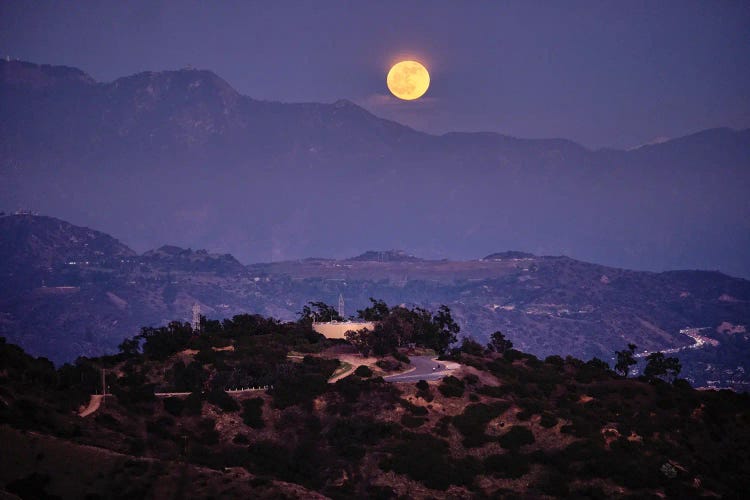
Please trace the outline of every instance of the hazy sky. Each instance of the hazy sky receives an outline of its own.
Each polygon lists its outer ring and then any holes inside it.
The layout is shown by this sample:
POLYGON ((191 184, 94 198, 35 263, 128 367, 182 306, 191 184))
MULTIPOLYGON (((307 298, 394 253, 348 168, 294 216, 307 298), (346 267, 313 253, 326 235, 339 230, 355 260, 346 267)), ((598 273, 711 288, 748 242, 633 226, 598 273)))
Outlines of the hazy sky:
POLYGON ((489 130, 522 137, 567 137, 590 147, 630 147, 662 137, 673 137, 712 127, 750 128, 750 1, 658 1, 450 2, 430 1, 286 2, 282 1, 244 2, 131 1, 125 2, 28 2, 0 0, 0 54, 35 62, 76 66, 105 82, 140 71, 178 68, 190 65, 215 71, 241 93, 263 100, 331 102, 346 97, 378 114, 429 132, 489 130), (425 63, 432 75, 432 84, 425 99, 408 104, 389 98, 384 79, 390 65, 405 56, 425 63))

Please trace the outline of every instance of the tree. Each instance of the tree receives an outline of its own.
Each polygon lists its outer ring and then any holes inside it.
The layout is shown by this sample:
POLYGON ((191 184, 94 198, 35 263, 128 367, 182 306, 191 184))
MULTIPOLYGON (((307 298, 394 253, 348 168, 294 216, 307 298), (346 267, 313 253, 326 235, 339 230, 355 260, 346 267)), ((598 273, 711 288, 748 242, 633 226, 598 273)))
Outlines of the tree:
POLYGON ((629 343, 627 350, 616 351, 616 358, 615 371, 627 378, 627 376, 630 366, 635 365, 637 362, 634 355, 637 348, 636 344, 629 343))
POLYGON ((387 317, 390 313, 390 309, 384 301, 370 297, 369 299, 372 305, 361 310, 357 310, 357 317, 366 321, 381 321, 387 317))
POLYGON ((464 337, 460 346, 459 351, 470 355, 481 356, 484 352, 483 346, 471 338, 469 337, 464 337))
POLYGON ((650 381, 654 381, 658 378, 664 380, 673 381, 677 376, 681 370, 681 365, 678 358, 672 357, 667 358, 662 352, 655 352, 646 357, 647 364, 644 370, 644 374, 650 381))
POLYGON ((358 330, 350 330, 345 333, 345 339, 354 346, 361 355, 367 357, 373 349, 372 339, 372 332, 365 328, 358 330))
POLYGON ((118 347, 119 351, 126 357, 132 357, 140 353, 140 341, 136 338, 126 338, 118 347))
POLYGON ((441 305, 436 315, 432 317, 432 322, 436 330, 433 337, 429 342, 428 347, 432 347, 438 354, 442 355, 451 345, 457 341, 457 335, 460 331, 460 327, 453 319, 449 308, 445 305, 441 305))
POLYGON ((298 313, 301 322, 317 322, 340 321, 344 320, 335 308, 321 301, 314 302, 310 301, 304 306, 301 312, 298 313))
POLYGON ((145 355, 153 359, 164 360, 169 356, 187 347, 188 342, 193 335, 193 331, 190 323, 182 323, 178 321, 173 321, 166 327, 155 328, 149 327, 142 328, 141 333, 135 338, 144 340, 142 348, 145 355))
POLYGON ((496 331, 491 335, 490 340, 487 346, 489 350, 496 352, 501 353, 513 348, 513 344, 512 341, 506 339, 505 335, 501 331, 496 331))

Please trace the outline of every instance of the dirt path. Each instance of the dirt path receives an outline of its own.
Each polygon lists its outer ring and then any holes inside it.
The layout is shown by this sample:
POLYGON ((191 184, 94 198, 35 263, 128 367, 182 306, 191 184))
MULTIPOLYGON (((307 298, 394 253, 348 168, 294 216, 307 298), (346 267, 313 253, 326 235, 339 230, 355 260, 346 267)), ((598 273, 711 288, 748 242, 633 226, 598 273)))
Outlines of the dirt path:
POLYGON ((336 356, 340 362, 350 365, 348 369, 336 374, 327 381, 330 383, 334 383, 339 380, 348 376, 357 368, 361 365, 364 365, 369 367, 375 365, 379 358, 371 357, 363 357, 358 354, 341 354, 336 356))
POLYGON ((80 411, 78 415, 81 417, 85 417, 92 414, 98 410, 103 400, 104 396, 102 395, 91 395, 89 403, 87 407, 80 411))

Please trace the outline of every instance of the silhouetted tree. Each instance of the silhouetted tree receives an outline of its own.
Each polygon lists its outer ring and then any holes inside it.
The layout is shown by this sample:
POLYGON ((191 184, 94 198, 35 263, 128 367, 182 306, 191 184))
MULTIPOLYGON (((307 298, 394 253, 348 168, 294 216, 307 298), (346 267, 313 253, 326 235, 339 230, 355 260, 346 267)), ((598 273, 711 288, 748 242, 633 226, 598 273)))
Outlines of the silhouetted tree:
POLYGON ((124 340, 118 347, 120 353, 127 357, 131 357, 139 354, 140 350, 140 341, 136 338, 129 338, 124 340))
POLYGON ((619 351, 616 351, 616 358, 615 371, 623 376, 627 377, 629 367, 636 364, 635 356, 635 351, 637 347, 635 344, 629 343, 628 345, 628 349, 619 351))
POLYGON ((345 339, 354 346, 360 354, 366 357, 370 354, 373 348, 372 342, 373 340, 373 333, 365 328, 358 330, 352 330, 345 332, 345 339))
POLYGON ((173 321, 166 327, 155 328, 149 327, 142 328, 141 332, 135 339, 145 339, 142 347, 143 353, 149 357, 162 360, 186 347, 193 333, 192 326, 188 323, 184 323, 177 321, 173 321))
POLYGON ((489 350, 496 352, 501 353, 513 348, 513 344, 512 341, 506 339, 505 335, 501 331, 496 331, 491 335, 490 340, 487 346, 489 350))
POLYGON ((321 301, 315 302, 312 301, 307 303, 298 314, 301 322, 318 322, 339 321, 343 321, 343 319, 335 308, 321 301))
POLYGON ((656 352, 646 356, 647 364, 644 370, 644 374, 649 380, 653 381, 658 378, 671 381, 675 379, 681 370, 681 365, 677 357, 667 357, 661 352, 656 352))
POLYGON ((464 337, 460 346, 459 351, 468 354, 472 355, 481 356, 484 352, 484 347, 473 339, 469 337, 464 337))
POLYGON ((437 313, 433 318, 433 324, 436 328, 434 336, 426 346, 431 347, 441 355, 457 340, 457 335, 460 331, 460 327, 453 319, 449 308, 445 305, 441 305, 437 313))
POLYGON ((381 321, 389 315, 390 310, 387 304, 383 301, 370 297, 369 299, 372 305, 361 310, 357 310, 357 317, 366 321, 381 321))

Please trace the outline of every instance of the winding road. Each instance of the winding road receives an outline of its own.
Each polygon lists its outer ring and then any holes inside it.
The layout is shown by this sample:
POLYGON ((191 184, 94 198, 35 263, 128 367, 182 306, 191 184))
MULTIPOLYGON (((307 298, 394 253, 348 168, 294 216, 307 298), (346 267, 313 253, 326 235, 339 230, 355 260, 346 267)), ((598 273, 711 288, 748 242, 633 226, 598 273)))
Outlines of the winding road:
POLYGON ((438 380, 449 374, 452 370, 443 362, 436 361, 435 356, 416 356, 410 358, 411 365, 414 369, 404 373, 383 377, 386 382, 415 382, 421 380, 438 380))

